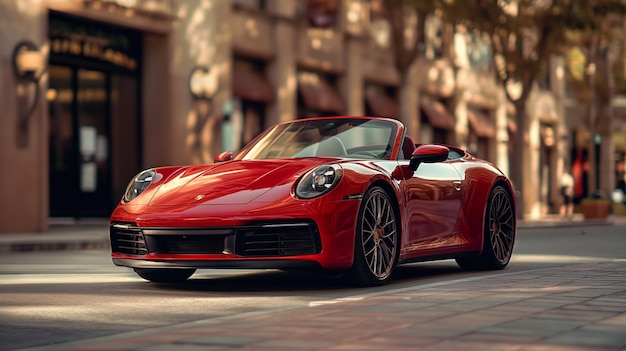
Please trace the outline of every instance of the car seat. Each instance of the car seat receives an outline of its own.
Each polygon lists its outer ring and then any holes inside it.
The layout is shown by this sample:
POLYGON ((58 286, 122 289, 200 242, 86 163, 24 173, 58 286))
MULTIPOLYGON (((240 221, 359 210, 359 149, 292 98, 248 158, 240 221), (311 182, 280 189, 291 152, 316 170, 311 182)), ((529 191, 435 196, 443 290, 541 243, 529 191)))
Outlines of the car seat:
POLYGON ((410 160, 413 152, 416 148, 416 146, 415 142, 410 136, 406 135, 404 138, 402 148, 402 152, 405 160, 410 160))
POLYGON ((346 149, 342 141, 338 138, 334 136, 320 142, 316 154, 317 156, 336 157, 342 157, 347 155, 346 149))

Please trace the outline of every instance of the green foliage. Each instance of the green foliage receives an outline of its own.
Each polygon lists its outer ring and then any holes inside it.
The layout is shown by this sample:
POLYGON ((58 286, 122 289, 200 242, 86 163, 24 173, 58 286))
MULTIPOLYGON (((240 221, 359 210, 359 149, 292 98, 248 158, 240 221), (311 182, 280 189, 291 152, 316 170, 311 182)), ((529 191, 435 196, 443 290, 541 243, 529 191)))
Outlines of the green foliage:
MULTIPOLYGON (((623 17, 626 12, 626 0, 451 0, 442 2, 446 20, 491 35, 493 53, 497 64, 496 70, 502 82, 513 81, 520 82, 524 88, 524 95, 528 93, 534 81, 545 76, 549 57, 554 54, 565 54, 575 66, 571 72, 576 79, 581 80, 580 71, 581 56, 576 52, 571 52, 572 45, 586 48, 595 40, 602 37, 606 41, 618 29, 623 30, 623 17)), ((583 50, 584 56, 589 56, 588 50, 583 50)), ((513 97, 507 96, 513 101, 513 97)))

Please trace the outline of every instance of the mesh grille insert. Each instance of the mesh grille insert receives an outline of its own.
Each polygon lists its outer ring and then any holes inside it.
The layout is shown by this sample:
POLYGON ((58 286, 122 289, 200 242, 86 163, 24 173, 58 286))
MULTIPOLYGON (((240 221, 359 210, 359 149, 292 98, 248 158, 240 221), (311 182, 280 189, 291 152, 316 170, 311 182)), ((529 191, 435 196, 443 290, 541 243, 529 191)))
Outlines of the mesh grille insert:
POLYGON ((119 224, 115 224, 110 227, 110 236, 112 251, 114 252, 132 255, 144 255, 148 253, 146 243, 143 235, 141 229, 138 228, 131 225, 119 224))

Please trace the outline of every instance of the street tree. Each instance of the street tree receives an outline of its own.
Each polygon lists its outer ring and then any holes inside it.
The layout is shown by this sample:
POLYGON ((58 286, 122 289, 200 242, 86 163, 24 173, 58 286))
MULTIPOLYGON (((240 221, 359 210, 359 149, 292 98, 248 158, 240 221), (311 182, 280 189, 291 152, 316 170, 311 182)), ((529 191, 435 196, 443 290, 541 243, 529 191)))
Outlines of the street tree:
MULTIPOLYGON (((607 137, 612 134, 613 111, 612 102, 616 92, 625 92, 625 65, 624 48, 626 29, 624 22, 626 11, 626 1, 622 0, 610 1, 596 1, 584 0, 576 3, 576 11, 572 14, 567 31, 567 48, 566 55, 568 71, 567 79, 569 84, 575 92, 578 102, 587 105, 587 117, 586 126, 590 137, 587 146, 588 161, 591 166, 591 171, 588 175, 588 181, 587 188, 596 194, 600 194, 600 171, 597 160, 601 157, 602 144, 606 144, 607 137)), ((609 150, 604 157, 611 156, 609 150)))
MULTIPOLYGON (((621 0, 445 0, 442 7, 445 19, 453 23, 490 36, 496 78, 501 82, 507 98, 515 107, 515 120, 518 132, 511 162, 511 177, 516 189, 520 194, 524 193, 523 173, 527 157, 525 132, 528 128, 528 119, 527 102, 536 81, 546 76, 550 57, 555 54, 562 54, 567 45, 571 45, 571 31, 583 30, 595 33, 599 30, 599 25, 606 16, 618 12, 625 1, 621 0)), ((524 212, 523 196, 519 196, 518 217, 522 217, 524 212)))

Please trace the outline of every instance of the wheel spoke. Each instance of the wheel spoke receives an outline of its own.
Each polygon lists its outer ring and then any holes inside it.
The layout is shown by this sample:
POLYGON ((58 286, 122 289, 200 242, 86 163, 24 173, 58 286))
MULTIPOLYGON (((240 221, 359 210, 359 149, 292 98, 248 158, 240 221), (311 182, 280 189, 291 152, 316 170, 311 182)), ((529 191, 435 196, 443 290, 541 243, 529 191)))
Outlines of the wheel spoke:
POLYGON ((363 242, 364 246, 371 242, 373 243, 374 234, 373 231, 367 231, 363 230, 364 234, 366 234, 363 238, 363 242))
POLYGON ((367 223, 369 229, 370 228, 371 229, 375 227, 376 223, 376 215, 370 205, 366 207, 366 212, 370 213, 368 214, 370 215, 364 214, 364 218, 367 223), (373 219, 373 223, 372 221, 373 219))
POLYGON ((394 235, 395 237, 396 231, 394 228, 393 230, 389 231, 389 232, 382 236, 382 238, 386 239, 389 238, 393 238, 394 235))
POLYGON ((388 263, 390 263, 393 257, 392 255, 393 255, 394 248, 393 243, 391 246, 386 243, 388 242, 384 241, 381 241, 381 246, 380 244, 382 255, 383 253, 383 257, 385 257, 385 261, 388 263))

